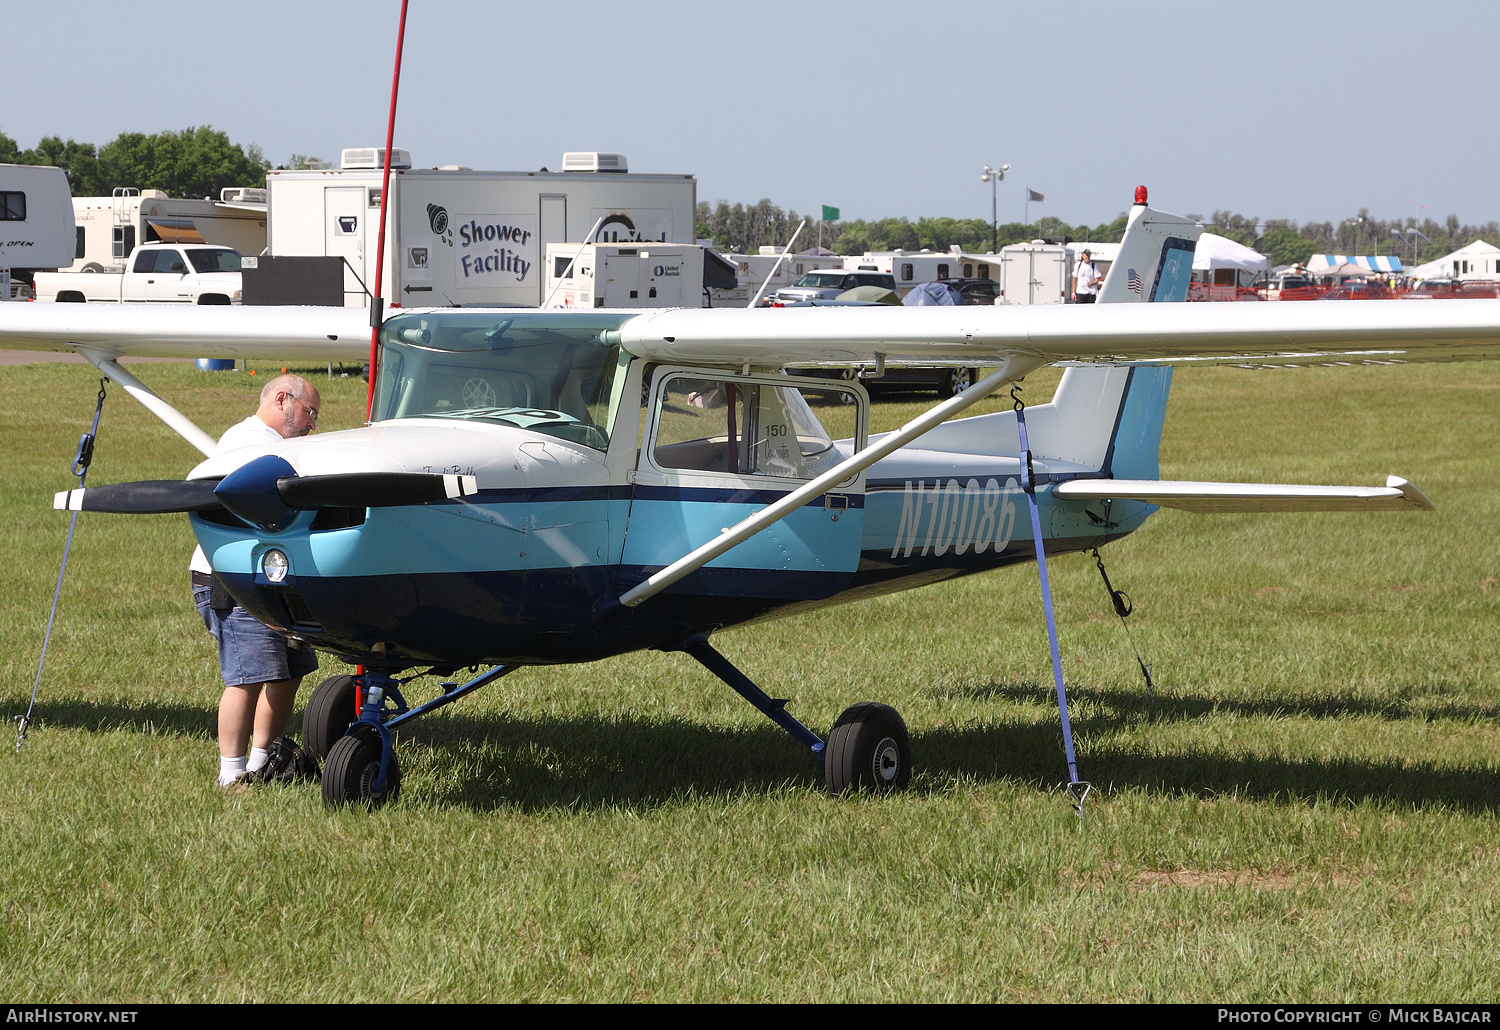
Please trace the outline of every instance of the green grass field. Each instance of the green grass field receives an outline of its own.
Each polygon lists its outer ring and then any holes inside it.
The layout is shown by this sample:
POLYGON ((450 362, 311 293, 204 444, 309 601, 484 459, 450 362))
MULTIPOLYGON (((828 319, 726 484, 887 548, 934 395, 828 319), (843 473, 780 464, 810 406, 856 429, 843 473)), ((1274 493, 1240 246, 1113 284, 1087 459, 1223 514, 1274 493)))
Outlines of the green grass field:
MULTIPOLYGON (((1177 374, 1163 450, 1163 477, 1375 484, 1396 472, 1427 490, 1439 509, 1425 514, 1201 516, 1164 512, 1105 552, 1111 578, 1135 599, 1131 628, 1158 681, 1150 698, 1089 557, 1062 556, 1052 569, 1081 773, 1097 786, 1081 825, 1060 790, 1066 775, 1034 567, 1020 567, 714 637, 727 656, 820 732, 851 702, 882 699, 900 708, 913 732, 914 789, 899 798, 830 800, 804 750, 685 656, 646 653, 584 666, 524 670, 414 725, 400 740, 403 798, 377 813, 325 810, 315 785, 226 797, 213 786, 217 663, 185 587, 191 537, 184 518, 82 516, 29 743, 18 753, 0 737, 0 998, 35 1001, 1492 1001, 1500 978, 1500 850, 1496 825, 1499 547, 1488 517, 1500 509, 1500 364, 1265 372, 1195 369, 1177 374)), ((8 719, 26 710, 68 520, 49 506, 90 417, 98 378, 84 365, 0 367, 0 431, 6 469, 0 500, 0 633, 5 653, 0 708, 8 719)), ((112 386, 90 482, 180 477, 196 453, 112 386)), ((252 411, 258 378, 163 363, 134 370, 214 435, 252 411)), ((321 379, 325 431, 360 422, 363 383, 321 379)), ((914 398, 876 402, 874 429, 892 428, 919 410, 914 398)), ((1028 401, 1046 400, 1056 373, 1028 382, 1028 401)))

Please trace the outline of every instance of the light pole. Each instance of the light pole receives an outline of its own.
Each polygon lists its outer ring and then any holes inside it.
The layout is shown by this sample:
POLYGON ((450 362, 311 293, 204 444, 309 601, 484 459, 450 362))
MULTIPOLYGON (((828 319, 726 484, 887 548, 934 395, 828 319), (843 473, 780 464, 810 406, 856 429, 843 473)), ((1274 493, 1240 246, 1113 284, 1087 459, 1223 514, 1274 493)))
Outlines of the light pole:
POLYGON ((1004 164, 997 169, 991 167, 986 164, 980 177, 980 182, 989 182, 992 186, 992 253, 998 253, 998 228, 996 200, 996 186, 1010 168, 1010 164, 1004 164))

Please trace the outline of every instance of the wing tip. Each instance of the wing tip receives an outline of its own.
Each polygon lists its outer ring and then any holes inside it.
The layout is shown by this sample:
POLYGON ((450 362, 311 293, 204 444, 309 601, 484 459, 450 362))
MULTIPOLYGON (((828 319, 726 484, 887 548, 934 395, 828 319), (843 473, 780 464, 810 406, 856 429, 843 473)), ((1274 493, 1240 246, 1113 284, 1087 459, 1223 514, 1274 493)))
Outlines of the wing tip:
POLYGON ((1409 481, 1401 477, 1393 475, 1387 475, 1386 487, 1399 490, 1411 505, 1422 510, 1435 510, 1435 505, 1422 490, 1409 481))

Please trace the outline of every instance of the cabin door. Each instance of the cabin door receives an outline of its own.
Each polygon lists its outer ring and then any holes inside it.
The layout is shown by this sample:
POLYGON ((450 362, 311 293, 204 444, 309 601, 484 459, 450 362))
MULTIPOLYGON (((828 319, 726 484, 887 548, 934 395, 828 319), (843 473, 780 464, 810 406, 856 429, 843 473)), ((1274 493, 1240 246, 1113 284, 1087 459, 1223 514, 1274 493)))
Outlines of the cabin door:
MULTIPOLYGON (((782 376, 741 376, 719 370, 659 367, 653 378, 643 447, 640 455, 624 549, 624 577, 646 577, 839 463, 863 443, 868 404, 862 389, 840 381, 782 376)), ((669 588, 667 594, 795 601, 824 599, 846 588, 859 565, 864 515, 864 478, 862 474, 836 486, 669 588)))

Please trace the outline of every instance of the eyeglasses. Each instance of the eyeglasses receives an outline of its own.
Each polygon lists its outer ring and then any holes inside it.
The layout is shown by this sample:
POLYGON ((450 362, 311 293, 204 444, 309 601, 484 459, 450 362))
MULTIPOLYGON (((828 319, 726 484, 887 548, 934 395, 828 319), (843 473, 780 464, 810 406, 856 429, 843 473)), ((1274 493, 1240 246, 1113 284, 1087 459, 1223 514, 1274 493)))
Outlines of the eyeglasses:
POLYGON ((307 411, 310 421, 315 422, 318 420, 318 409, 308 404, 300 398, 294 397, 289 394, 285 394, 286 399, 291 400, 302 405, 307 411))

